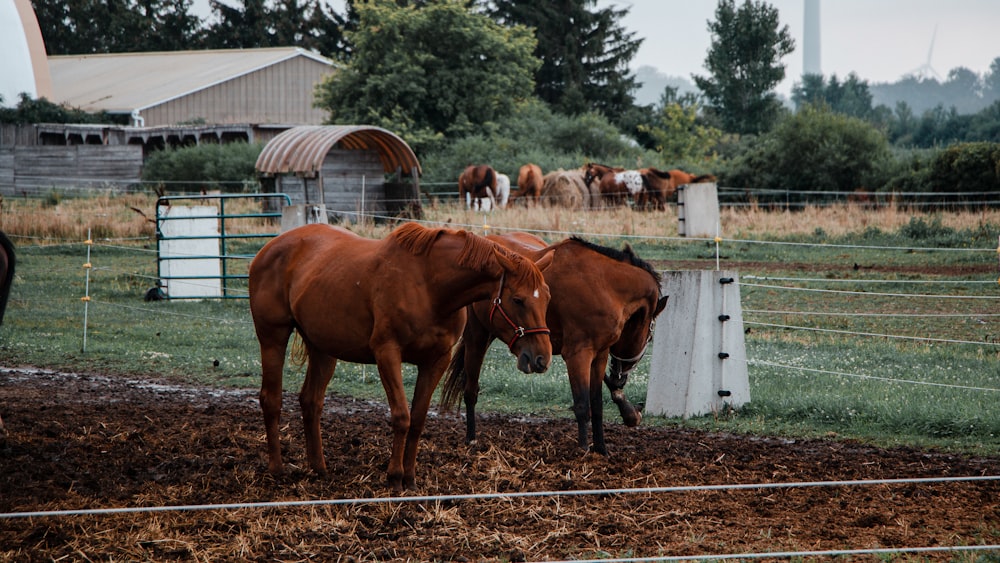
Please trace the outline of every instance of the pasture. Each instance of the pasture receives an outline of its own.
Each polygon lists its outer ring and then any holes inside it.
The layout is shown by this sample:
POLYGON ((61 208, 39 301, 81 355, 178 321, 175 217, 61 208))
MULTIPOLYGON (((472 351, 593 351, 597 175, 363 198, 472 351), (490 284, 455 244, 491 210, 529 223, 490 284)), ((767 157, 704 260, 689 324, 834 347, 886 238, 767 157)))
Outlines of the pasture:
MULTIPOLYGON (((573 233, 614 248, 627 243, 658 268, 739 270, 752 401, 743 408, 685 421, 646 417, 639 429, 625 429, 607 397, 605 422, 610 459, 577 451, 565 368, 557 358, 546 374, 521 375, 502 345, 491 348, 480 382, 480 444, 467 448, 459 415, 445 412, 429 421, 420 458, 419 492, 432 495, 702 484, 1000 474, 1000 292, 997 249, 1000 215, 997 211, 924 213, 848 206, 771 212, 756 208, 723 210, 721 241, 678 238, 673 211, 512 209, 485 215, 442 203, 427 207, 425 219, 482 233, 527 229, 553 242, 573 233)), ((286 365, 282 445, 298 467, 282 479, 267 476, 259 405, 260 362, 246 301, 143 302, 157 271, 151 225, 132 206, 152 217, 151 202, 132 196, 123 200, 6 201, 0 225, 18 244, 18 274, 0 337, 0 411, 12 436, 0 450, 2 511, 382 496, 389 427, 383 391, 373 367, 341 363, 331 385, 322 428, 332 477, 315 478, 307 472, 296 395, 304 369, 286 365), (87 229, 95 233, 87 279, 87 229)), ((0 553, 18 560, 26 540, 49 559, 80 552, 101 559, 327 558, 449 560, 459 557, 505 560, 644 557, 663 555, 1000 543, 1000 496, 995 483, 911 485, 780 492, 686 492, 684 498, 649 494, 570 499, 461 501, 212 511, 198 515, 121 515, 10 520, 0 534, 0 553)), ((649 360, 642 361, 625 389, 632 403, 644 402, 649 360)), ((355 228, 368 236, 384 236, 389 226, 366 221, 355 228)), ((925 557, 963 559, 952 552, 925 557)), ((412 391, 414 372, 403 378, 412 391)))

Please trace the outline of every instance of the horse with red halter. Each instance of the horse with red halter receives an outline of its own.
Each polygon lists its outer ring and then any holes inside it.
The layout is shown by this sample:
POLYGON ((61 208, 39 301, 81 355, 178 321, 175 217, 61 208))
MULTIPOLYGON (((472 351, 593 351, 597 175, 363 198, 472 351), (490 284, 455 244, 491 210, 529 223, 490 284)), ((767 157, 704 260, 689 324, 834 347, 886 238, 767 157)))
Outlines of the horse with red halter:
MULTIPOLYGON (((0 231, 0 326, 2 324, 9 298, 11 288, 15 272, 16 260, 15 247, 6 234, 0 231)), ((3 423, 2 418, 0 418, 0 443, 5 441, 7 433, 3 423)))
POLYGON ((541 272, 553 258, 540 254, 538 264, 468 231, 430 228, 407 222, 381 240, 365 239, 342 228, 316 223, 285 232, 264 245, 251 264, 249 272, 249 304, 261 352, 262 374, 260 400, 266 432, 269 472, 283 473, 279 432, 283 367, 289 338, 296 331, 303 341, 307 360, 306 375, 299 397, 305 429, 306 451, 310 467, 319 474, 327 473, 319 427, 325 394, 338 360, 376 365, 389 403, 393 439, 387 474, 387 484, 397 492, 415 486, 416 457, 431 398, 463 330, 467 304, 492 298, 497 312, 488 326, 506 339, 522 373, 545 372, 551 360, 551 345, 544 321, 550 294, 541 272), (418 371, 410 410, 408 406, 400 367, 403 362, 416 365, 418 371))
POLYGON ((460 175, 458 181, 459 194, 460 200, 465 202, 467 208, 473 208, 473 202, 486 198, 495 199, 497 192, 497 175, 494 169, 487 165, 469 165, 460 175))
POLYGON ((658 210, 665 210, 667 202, 673 198, 679 186, 707 182, 716 182, 716 177, 710 174, 694 175, 679 169, 673 169, 669 171, 662 171, 652 167, 639 170, 643 183, 643 206, 650 205, 658 210))
POLYGON ((614 168, 594 163, 589 163, 585 166, 584 181, 588 187, 596 180, 603 200, 615 205, 621 205, 627 203, 629 197, 636 199, 640 197, 643 187, 642 177, 637 170, 626 170, 622 168, 614 168))
POLYGON ((520 167, 517 182, 518 189, 511 193, 510 199, 511 203, 519 197, 524 197, 527 202, 531 205, 537 204, 541 195, 543 184, 543 176, 541 168, 537 165, 532 163, 528 163, 520 167))
MULTIPOLYGON (((573 400, 573 409, 578 425, 578 443, 583 450, 588 448, 588 420, 592 425, 594 451, 607 456, 603 427, 603 406, 602 383, 607 386, 626 424, 631 427, 640 424, 641 414, 625 397, 623 389, 632 370, 642 357, 652 337, 653 324, 666 305, 667 297, 660 295, 660 276, 652 266, 638 257, 627 244, 622 251, 600 246, 575 237, 547 246, 542 239, 527 233, 505 234, 486 237, 533 260, 552 252, 553 258, 544 275, 552 291, 546 319, 554 354, 561 354, 566 364, 573 400), (610 371, 604 375, 610 359, 610 371)), ((441 404, 446 409, 455 407, 461 394, 466 406, 467 442, 475 441, 475 408, 478 398, 480 373, 486 352, 494 338, 505 338, 505 333, 495 331, 493 307, 487 302, 478 302, 471 306, 462 339, 450 364, 442 393, 441 404)))

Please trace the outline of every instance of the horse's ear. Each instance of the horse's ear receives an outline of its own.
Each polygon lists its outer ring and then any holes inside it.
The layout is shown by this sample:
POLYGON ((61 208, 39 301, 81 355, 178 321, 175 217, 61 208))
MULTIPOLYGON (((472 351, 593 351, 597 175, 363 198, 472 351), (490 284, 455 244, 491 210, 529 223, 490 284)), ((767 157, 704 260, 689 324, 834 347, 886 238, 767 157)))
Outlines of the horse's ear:
POLYGON ((535 263, 539 270, 544 272, 547 267, 550 266, 553 261, 554 257, 554 250, 550 250, 538 260, 535 263))
POLYGON ((662 296, 658 301, 654 313, 653 318, 655 319, 664 309, 667 303, 669 296, 662 296))

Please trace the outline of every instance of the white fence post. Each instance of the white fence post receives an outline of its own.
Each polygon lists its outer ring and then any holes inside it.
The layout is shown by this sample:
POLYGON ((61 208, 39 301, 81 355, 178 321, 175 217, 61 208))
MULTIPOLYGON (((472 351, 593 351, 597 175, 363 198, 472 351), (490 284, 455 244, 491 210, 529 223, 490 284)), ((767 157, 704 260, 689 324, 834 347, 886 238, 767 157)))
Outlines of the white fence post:
POLYGON ((677 192, 678 235, 683 236, 701 238, 710 238, 715 236, 718 231, 720 219, 717 184, 713 183, 699 183, 679 186, 677 192))
POLYGON ((662 290, 669 298, 666 309, 658 318, 654 337, 648 388, 644 413, 651 415, 673 417, 688 417, 723 411, 726 405, 737 407, 750 401, 745 345, 738 276, 734 271, 668 271, 663 274, 662 290))

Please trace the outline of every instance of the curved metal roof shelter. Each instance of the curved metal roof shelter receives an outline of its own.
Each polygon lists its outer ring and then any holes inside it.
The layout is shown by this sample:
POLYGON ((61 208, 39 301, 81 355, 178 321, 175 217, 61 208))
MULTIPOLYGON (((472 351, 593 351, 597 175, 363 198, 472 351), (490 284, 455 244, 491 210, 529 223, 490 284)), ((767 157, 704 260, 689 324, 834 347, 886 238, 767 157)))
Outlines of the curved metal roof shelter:
POLYGON ((401 138, 387 130, 372 126, 331 125, 327 126, 297 126, 282 132, 266 144, 254 165, 259 173, 271 175, 289 173, 317 175, 327 154, 336 145, 348 150, 373 150, 378 152, 385 173, 393 173, 400 168, 404 174, 411 175, 415 169, 417 175, 421 174, 420 164, 412 150, 401 138))

